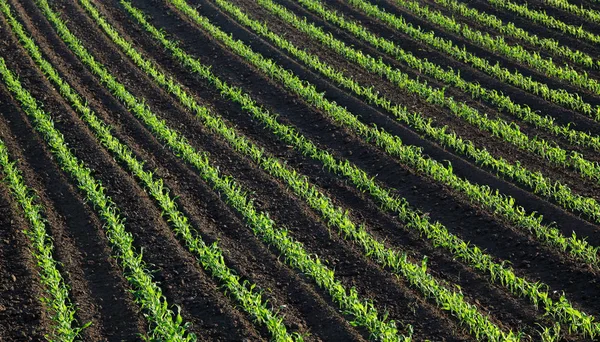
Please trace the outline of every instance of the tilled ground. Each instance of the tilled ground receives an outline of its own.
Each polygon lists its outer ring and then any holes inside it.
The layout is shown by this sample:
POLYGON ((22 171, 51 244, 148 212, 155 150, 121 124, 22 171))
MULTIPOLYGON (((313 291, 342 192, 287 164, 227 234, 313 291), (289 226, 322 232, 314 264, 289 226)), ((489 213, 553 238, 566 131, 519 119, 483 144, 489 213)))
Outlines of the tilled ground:
MULTIPOLYGON (((498 260, 508 260, 518 276, 548 284, 554 296, 564 292, 575 307, 593 315, 600 315, 598 275, 595 271, 544 245, 529 233, 470 203, 465 197, 398 162, 276 84, 206 34, 164 1, 132 1, 158 26, 230 84, 240 86, 261 104, 320 146, 352 162, 453 233, 478 246, 498 260)), ((90 106, 158 177, 162 178, 201 237, 208 243, 217 242, 224 252, 226 264, 247 280, 258 285, 272 307, 282 315, 286 326, 314 341, 369 340, 368 330, 354 327, 327 294, 303 274, 285 265, 275 250, 261 242, 233 209, 201 179, 195 170, 173 154, 96 79, 60 39, 33 1, 9 1, 19 18, 62 77, 87 100, 90 106)), ((76 2, 60 0, 51 3, 99 62, 200 151, 205 151, 223 174, 233 176, 252 197, 257 206, 335 271, 339 280, 390 314, 388 318, 413 326, 415 341, 473 341, 467 328, 410 285, 366 257, 361 249, 341 236, 283 184, 231 148, 142 72, 111 42, 76 2)), ((108 153, 31 60, 11 32, 5 18, 0 16, 1 56, 54 121, 76 156, 92 169, 126 219, 126 225, 169 302, 178 306, 190 329, 203 341, 269 340, 267 328, 255 325, 177 238, 155 202, 133 176, 108 153)), ((19 104, 4 87, 0 86, 0 136, 42 204, 61 270, 66 276, 79 321, 93 323, 81 334, 84 341, 135 341, 147 333, 147 324, 114 257, 100 220, 69 177, 64 174, 19 104)), ((303 174, 376 237, 386 241, 386 246, 406 253, 417 263, 427 255, 428 272, 452 287, 461 289, 467 301, 475 304, 498 326, 535 337, 540 324, 548 327, 552 321, 525 299, 517 298, 482 274, 435 246, 391 214, 382 212, 371 198, 318 163, 287 146, 235 104, 228 101, 208 83, 190 74, 130 18, 117 0, 95 3, 105 17, 137 48, 185 86, 188 92, 265 150, 303 174)), ((209 0, 191 1, 200 12, 227 32, 312 83, 330 99, 402 139, 404 143, 422 147, 425 154, 441 162, 449 161, 457 175, 514 197, 519 204, 544 216, 544 223, 554 222, 567 237, 574 231, 593 245, 600 245, 598 226, 521 187, 430 141, 394 120, 392 116, 317 74, 231 19, 209 0)), ((368 86, 373 86, 394 102, 416 110, 498 156, 523 165, 569 185, 574 192, 600 200, 600 185, 504 143, 501 139, 475 129, 449 113, 362 70, 310 40, 250 0, 236 0, 236 4, 299 47, 304 48, 368 86)), ((40 300, 43 291, 24 231, 27 225, 5 186, 0 184, 0 341, 42 340, 52 323, 40 300)), ((559 123, 573 122, 578 129, 599 134, 600 124, 570 110, 559 107, 483 74, 384 26, 337 0, 327 4, 421 57, 460 70, 461 77, 504 92, 514 100, 556 117, 559 123)), ((435 86, 443 85, 408 68, 314 16, 290 0, 280 0, 287 8, 331 31, 335 37, 435 86)), ((574 91, 572 87, 478 48, 454 35, 439 32, 476 53, 554 86, 574 91)), ((513 118, 450 87, 446 92, 493 117, 513 118)), ((387 2, 381 6, 427 29, 435 28, 387 2)), ((559 146, 584 153, 593 161, 600 161, 600 154, 557 139, 559 146)), ((520 122, 523 132, 550 140, 556 138, 520 122)), ((600 48, 585 44, 577 47, 591 54, 600 53, 600 48)), ((532 27, 536 34, 559 38, 548 29, 532 27)), ((600 97, 580 92, 591 104, 600 104, 600 97)), ((488 10, 483 1, 474 1, 474 7, 488 10)), ((572 46, 576 41, 564 37, 560 42, 572 46)), ((500 18, 513 20, 513 15, 499 13, 500 18)), ((568 335, 564 340, 581 340, 568 335)))

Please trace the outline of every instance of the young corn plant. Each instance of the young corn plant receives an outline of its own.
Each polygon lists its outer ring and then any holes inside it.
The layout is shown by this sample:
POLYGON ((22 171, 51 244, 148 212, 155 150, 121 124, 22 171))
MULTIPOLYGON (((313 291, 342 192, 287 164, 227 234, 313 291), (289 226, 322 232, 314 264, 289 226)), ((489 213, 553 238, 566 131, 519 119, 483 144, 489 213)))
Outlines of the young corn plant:
POLYGON ((168 303, 161 290, 153 280, 150 272, 142 259, 142 254, 135 251, 132 234, 126 231, 123 218, 118 214, 118 209, 109 196, 106 195, 105 190, 101 183, 92 176, 92 172, 71 152, 66 143, 62 134, 55 127, 49 115, 41 109, 36 100, 27 90, 23 88, 13 71, 9 70, 3 58, 0 57, 0 74, 5 85, 20 104, 24 112, 30 116, 34 124, 35 129, 42 135, 63 171, 72 177, 105 224, 105 228, 108 239, 115 251, 116 256, 122 268, 135 296, 135 301, 139 304, 151 327, 148 337, 152 339, 186 341, 195 341, 197 336, 186 331, 187 324, 183 323, 182 317, 171 310, 168 303))
MULTIPOLYGON (((294 240, 287 230, 278 227, 266 212, 258 211, 255 207, 252 200, 233 178, 221 175, 218 169, 211 165, 207 153, 201 153, 191 146, 181 134, 167 126, 166 122, 154 114, 146 104, 133 96, 122 83, 115 79, 103 65, 99 63, 68 28, 60 18, 49 6, 46 0, 38 0, 38 4, 45 16, 54 26, 58 34, 71 50, 108 89, 118 99, 137 117, 144 123, 155 136, 169 147, 176 155, 196 168, 202 178, 224 197, 231 207, 241 215, 253 232, 268 245, 279 251, 287 264, 315 281, 317 285, 329 293, 333 301, 338 304, 343 312, 352 317, 351 324, 366 328, 373 338, 385 341, 409 341, 412 337, 402 335, 398 330, 394 321, 388 321, 385 315, 380 315, 373 302, 361 299, 354 288, 347 289, 336 277, 334 271, 325 266, 319 257, 308 252, 300 242, 294 240)), ((407 330, 411 333, 412 327, 408 326, 407 330)))
POLYGON ((302 340, 301 336, 288 334, 282 318, 270 309, 260 293, 255 289, 256 285, 246 281, 241 281, 239 275, 225 264, 223 254, 216 242, 208 246, 198 235, 190 224, 188 218, 178 209, 177 204, 162 180, 153 175, 152 172, 144 170, 143 162, 137 159, 129 147, 125 145, 112 135, 110 127, 100 119, 86 103, 84 99, 66 82, 62 79, 57 71, 48 61, 44 59, 36 43, 26 33, 19 21, 15 18, 7 4, 0 0, 0 5, 3 13, 7 18, 12 29, 29 55, 50 81, 56 85, 58 91, 80 116, 92 131, 101 144, 137 178, 145 189, 156 201, 162 210, 163 215, 173 228, 178 237, 185 241, 187 248, 196 256, 202 267, 216 279, 230 296, 234 298, 243 309, 260 324, 265 325, 271 334, 274 341, 287 341, 302 340))
MULTIPOLYGON (((380 20, 387 25, 404 33, 415 39, 423 42, 443 53, 448 54, 457 60, 467 64, 488 74, 503 82, 508 83, 539 96, 549 101, 590 116, 595 120, 600 121, 600 106, 594 106, 587 102, 576 93, 571 93, 563 89, 552 89, 546 84, 537 81, 516 71, 512 72, 498 63, 494 64, 469 52, 465 47, 459 47, 449 40, 437 36, 433 31, 425 32, 420 27, 416 28, 402 17, 391 14, 364 0, 348 0, 349 4, 368 15, 380 20)), ((298 0, 304 2, 309 0, 298 0)))
POLYGON ((526 122, 557 136, 567 138, 570 143, 587 147, 600 151, 600 137, 576 130, 567 125, 558 125, 550 115, 542 116, 533 111, 528 106, 515 103, 507 96, 494 89, 488 89, 477 83, 467 81, 460 76, 459 72, 451 69, 446 70, 440 66, 425 59, 421 59, 404 50, 392 41, 378 36, 364 27, 361 23, 344 17, 336 12, 328 9, 317 0, 299 0, 300 4, 325 20, 339 27, 359 39, 364 41, 379 50, 393 57, 399 61, 418 71, 434 78, 444 83, 458 88, 475 99, 482 99, 494 105, 498 110, 506 112, 526 122))
POLYGON ((397 190, 384 188, 377 184, 373 177, 346 160, 338 160, 328 152, 319 148, 292 127, 278 122, 277 116, 260 107, 253 99, 240 88, 230 86, 213 74, 209 66, 204 65, 181 48, 178 42, 168 39, 163 31, 151 25, 140 11, 127 2, 121 2, 129 12, 144 28, 148 32, 171 53, 174 59, 211 84, 230 100, 237 103, 255 119, 262 123, 284 143, 293 147, 300 152, 322 163, 326 169, 347 179, 361 191, 369 193, 384 211, 395 213, 407 228, 415 229, 430 240, 434 246, 443 248, 449 251, 458 259, 490 276, 491 281, 499 283, 515 295, 527 298, 537 307, 541 306, 548 315, 569 326, 571 331, 587 336, 597 336, 600 331, 600 326, 594 322, 594 317, 579 311, 568 304, 568 300, 562 296, 556 301, 552 301, 547 284, 535 283, 515 275, 511 268, 506 263, 496 263, 493 257, 485 253, 479 248, 462 240, 449 232, 444 226, 437 222, 431 223, 428 217, 415 211, 405 199, 396 197, 397 190))
MULTIPOLYGON (((596 59, 588 54, 579 50, 572 49, 554 39, 540 37, 528 31, 518 27, 512 22, 503 23, 503 21, 495 16, 470 7, 465 4, 455 0, 435 0, 436 3, 446 8, 453 13, 472 20, 482 25, 496 30, 502 34, 509 36, 543 49, 557 56, 560 56, 585 67, 590 68, 600 68, 600 60, 596 59)), ((547 3, 562 2, 562 0, 546 0, 547 3)))
MULTIPOLYGON (((425 267, 408 261, 407 256, 387 247, 368 233, 365 228, 353 222, 344 208, 336 208, 330 199, 323 194, 320 190, 310 183, 307 177, 288 167, 284 163, 265 152, 234 129, 226 125, 222 118, 202 107, 184 90, 182 85, 163 73, 144 57, 109 24, 87 0, 79 0, 90 15, 113 41, 127 55, 158 84, 178 99, 180 103, 196 115, 207 128, 224 139, 236 150, 251 159, 260 167, 272 176, 281 180, 300 198, 304 199, 307 204, 316 211, 329 226, 337 229, 342 236, 358 244, 366 255, 395 274, 406 279, 426 296, 432 298, 442 307, 461 319, 477 337, 484 336, 491 340, 517 340, 513 333, 505 333, 487 318, 479 313, 476 307, 468 303, 462 298, 462 294, 449 290, 427 273, 425 267)), ((156 34, 161 34, 155 27, 150 26, 143 14, 126 1, 122 1, 123 6, 143 24, 146 29, 156 34)))
MULTIPOLYGON (((486 150, 477 147, 471 142, 462 138, 445 127, 436 127, 416 112, 408 112, 405 108, 393 103, 370 87, 365 87, 323 61, 317 56, 295 47, 291 42, 269 30, 267 24, 251 19, 237 7, 223 0, 216 0, 217 4, 241 23, 266 38, 310 67, 336 83, 364 98, 370 103, 378 105, 394 115, 396 119, 411 127, 420 133, 434 139, 439 143, 473 159, 482 166, 491 167, 500 174, 530 188, 543 197, 552 197, 566 209, 578 211, 600 223, 600 206, 593 198, 576 195, 566 186, 558 182, 554 182, 540 173, 531 171, 517 163, 512 164, 501 158, 496 158, 486 150)), ((430 103, 445 106, 454 114, 480 129, 485 130, 525 151, 534 153, 560 167, 569 167, 577 170, 582 178, 590 178, 600 183, 600 166, 588 160, 582 155, 573 151, 569 152, 542 139, 531 139, 520 131, 517 125, 498 119, 491 119, 465 104, 445 95, 443 90, 430 88, 426 83, 411 79, 399 70, 395 69, 379 60, 347 46, 342 42, 325 33, 319 28, 300 19, 283 7, 268 0, 257 0, 261 5, 315 40, 370 72, 385 77, 400 88, 415 93, 430 103)))
POLYGON ((0 139, 0 165, 1 179, 8 187, 12 196, 19 205, 25 218, 29 224, 29 229, 24 231, 32 247, 31 251, 39 270, 40 281, 45 290, 45 294, 41 299, 49 313, 53 322, 50 327, 50 334, 44 337, 49 341, 78 341, 81 337, 81 332, 91 324, 91 322, 79 326, 76 317, 76 309, 69 298, 69 288, 59 269, 59 265, 54 256, 54 246, 52 240, 46 228, 46 220, 44 219, 42 206, 36 203, 36 198, 33 190, 26 185, 15 162, 11 161, 6 145, 0 139))
POLYGON ((348 128, 364 139, 411 168, 416 172, 426 175, 435 181, 446 185, 458 192, 465 194, 472 201, 514 224, 517 227, 526 228, 542 242, 548 246, 568 253, 575 258, 597 267, 598 259, 598 247, 590 246, 587 242, 576 237, 566 238, 561 234, 559 230, 542 224, 542 217, 533 213, 527 214, 524 208, 515 205, 514 198, 503 195, 483 185, 475 184, 454 174, 451 166, 445 166, 434 160, 423 156, 421 149, 410 145, 404 145, 399 137, 391 134, 383 129, 362 123, 357 116, 335 103, 329 100, 310 83, 300 79, 290 71, 283 68, 273 61, 255 52, 241 41, 236 40, 211 23, 208 19, 199 15, 195 9, 190 6, 183 0, 170 0, 178 9, 190 18, 209 35, 226 45, 229 49, 246 60, 272 79, 280 83, 288 90, 304 98, 307 102, 327 115, 340 126, 348 128))
POLYGON ((544 3, 554 7, 571 13, 591 22, 600 23, 600 11, 595 10, 590 8, 586 8, 582 5, 576 5, 571 3, 567 0, 544 0, 544 3))
MULTIPOLYGON (((507 0, 486 0, 495 7, 508 10, 516 14, 532 21, 543 25, 549 28, 555 29, 567 34, 571 35, 579 39, 583 39, 595 44, 600 43, 600 35, 590 31, 586 30, 581 26, 570 25, 554 17, 549 15, 544 11, 534 10, 530 9, 526 3, 517 3, 507 0)), ((551 1, 546 3, 556 3, 562 1, 551 1)))
POLYGON ((576 87, 592 92, 596 94, 600 94, 600 83, 595 79, 588 76, 586 72, 582 73, 567 65, 563 66, 559 66, 549 58, 542 57, 538 52, 530 52, 524 47, 518 44, 507 44, 502 36, 493 36, 486 32, 485 33, 478 30, 472 29, 466 24, 460 23, 453 18, 445 15, 439 11, 435 10, 431 10, 428 6, 424 6, 416 1, 410 0, 394 0, 398 5, 406 9, 412 13, 444 29, 462 36, 473 43, 488 50, 498 55, 503 55, 520 63, 528 66, 548 76, 555 77, 571 84, 576 87))

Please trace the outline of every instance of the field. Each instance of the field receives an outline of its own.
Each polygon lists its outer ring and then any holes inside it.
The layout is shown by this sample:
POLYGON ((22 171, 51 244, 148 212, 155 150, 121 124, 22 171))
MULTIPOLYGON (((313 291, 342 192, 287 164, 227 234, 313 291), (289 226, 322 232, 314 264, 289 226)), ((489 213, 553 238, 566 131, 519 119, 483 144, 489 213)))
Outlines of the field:
POLYGON ((600 1, 594 0, 435 0, 0 0, 0 341, 369 341, 596 341, 600 339, 600 72, 600 1))

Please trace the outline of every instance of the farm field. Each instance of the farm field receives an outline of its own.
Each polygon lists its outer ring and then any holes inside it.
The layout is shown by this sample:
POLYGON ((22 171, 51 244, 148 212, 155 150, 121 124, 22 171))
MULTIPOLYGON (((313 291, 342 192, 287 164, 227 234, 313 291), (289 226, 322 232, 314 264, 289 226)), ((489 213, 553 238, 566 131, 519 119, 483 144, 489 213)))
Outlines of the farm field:
POLYGON ((600 152, 600 2, 593 0, 420 0, 0 0, 0 341, 600 341, 600 152))

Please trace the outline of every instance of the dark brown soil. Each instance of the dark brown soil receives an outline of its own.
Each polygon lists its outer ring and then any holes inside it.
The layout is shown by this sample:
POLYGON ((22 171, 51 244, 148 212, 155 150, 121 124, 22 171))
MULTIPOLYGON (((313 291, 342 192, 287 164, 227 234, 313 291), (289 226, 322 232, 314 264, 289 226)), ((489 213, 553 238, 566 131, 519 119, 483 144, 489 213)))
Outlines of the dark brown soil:
POLYGON ((3 183, 0 187, 0 290, 2 294, 0 298, 0 338, 7 341, 11 340, 32 341, 41 340, 48 331, 48 322, 49 318, 39 300, 43 290, 39 284, 39 278, 36 273, 35 263, 29 249, 29 241, 23 233, 27 225, 22 219, 16 205, 12 203, 7 189, 3 183))
MULTIPOLYGON (((263 75, 206 34, 168 4, 155 0, 132 2, 148 14, 151 22, 162 28, 228 83, 242 87, 259 103, 337 157, 351 161, 452 232, 489 252, 497 261, 509 260, 518 275, 548 284, 553 294, 564 292, 575 307, 593 315, 600 315, 600 306, 593 299, 600 295, 597 270, 577 263, 562 252, 546 247, 525 231, 469 203, 465 197, 421 175, 378 150, 263 75)), ((208 243, 217 242, 223 251, 227 265, 260 289, 272 308, 280 313, 288 329, 316 341, 368 340, 369 332, 351 325, 349 316, 339 310, 331 297, 307 276, 288 266, 278 252, 254 236, 242 217, 189 166, 171 152, 106 89, 66 47, 32 1, 10 1, 18 16, 64 79, 83 95, 95 112, 113 128, 113 133, 167 185, 200 237, 208 243)), ((227 145, 224 139, 209 132, 202 123, 144 74, 103 33, 77 3, 63 0, 51 3, 96 58, 170 126, 180 131, 197 150, 209 152, 211 162, 225 175, 233 176, 254 200, 254 204, 332 268, 345 286, 354 288, 400 325, 412 324, 416 341, 458 341, 475 340, 466 327, 403 279, 374 263, 360 248, 328 226, 321 217, 282 183, 227 145)), ((177 237, 155 201, 145 191, 144 186, 108 153, 19 46, 4 18, 0 20, 1 55, 52 117, 74 152, 100 180, 126 220, 126 226, 170 304, 178 306, 184 319, 201 340, 233 341, 270 340, 268 330, 254 322, 197 261, 177 237)), ((25 113, 2 85, 0 89, 0 137, 24 173, 25 180, 39 195, 56 249, 56 254, 78 309, 77 321, 93 323, 82 335, 83 340, 134 341, 146 333, 148 326, 106 238, 102 222, 72 180, 60 168, 25 113)), ((131 19, 117 0, 96 4, 111 24, 166 73, 182 83, 187 91, 272 155, 279 157, 309 180, 389 247, 407 253, 416 264, 426 255, 429 260, 428 272, 451 288, 459 286, 467 301, 474 304, 504 330, 523 331, 527 339, 537 340, 540 326, 551 326, 552 320, 524 299, 514 297, 504 288, 423 238, 346 181, 284 144, 234 103, 227 101, 209 83, 189 73, 131 19)), ((600 245, 600 227, 557 206, 550 200, 533 195, 529 189, 502 179, 453 151, 444 149, 395 121, 391 115, 332 83, 234 21, 209 0, 190 1, 204 15, 238 39, 316 85, 326 96, 359 115, 362 121, 380 126, 437 160, 451 163, 456 174, 514 197, 519 205, 543 215, 546 223, 554 222, 568 236, 574 231, 595 245, 600 245)), ((39 300, 43 291, 23 230, 28 226, 6 188, 0 184, 0 340, 41 340, 53 325, 39 300)), ((575 192, 600 199, 600 185, 515 148, 458 120, 444 108, 434 107, 355 66, 300 34, 250 0, 239 0, 234 2, 255 18, 267 21, 272 29, 363 83, 376 88, 390 99, 437 121, 491 152, 568 184, 575 192)), ((443 65, 461 69, 461 76, 510 94, 511 98, 556 116, 560 122, 572 122, 580 129, 600 133, 600 124, 493 79, 393 31, 344 5, 340 0, 327 3, 386 37, 403 42, 403 48, 443 65)), ((291 1, 281 0, 282 5, 328 29, 338 38, 437 87, 445 86, 416 72, 316 18, 291 1)), ((471 50, 558 87, 574 90, 560 82, 474 47, 452 35, 440 31, 471 50)), ((515 119, 450 87, 447 93, 492 116, 515 119)), ((599 162, 600 154, 557 140, 562 147, 582 152, 599 162)), ((555 139, 525 124, 522 129, 532 136, 555 139)), ((580 93, 592 103, 600 103, 600 97, 580 93)), ((413 22, 427 29, 432 26, 407 15, 413 22)), ((384 7, 397 14, 401 11, 389 2, 384 7)), ((564 335, 564 341, 582 340, 580 336, 564 335)))

